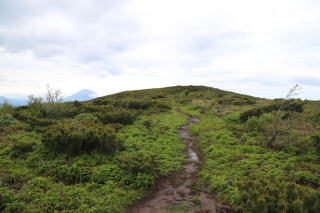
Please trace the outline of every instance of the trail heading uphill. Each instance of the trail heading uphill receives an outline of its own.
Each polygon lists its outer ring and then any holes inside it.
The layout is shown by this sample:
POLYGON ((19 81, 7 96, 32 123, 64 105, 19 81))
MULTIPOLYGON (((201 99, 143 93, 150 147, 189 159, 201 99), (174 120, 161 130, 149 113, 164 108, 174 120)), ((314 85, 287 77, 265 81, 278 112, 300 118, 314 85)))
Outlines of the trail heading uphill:
POLYGON ((151 195, 136 203, 132 206, 128 208, 127 213, 152 213, 167 212, 165 213, 174 212, 207 212, 214 213, 218 212, 216 206, 216 201, 202 191, 199 196, 200 200, 197 204, 194 199, 191 199, 197 195, 192 194, 191 186, 192 184, 192 177, 197 173, 200 162, 198 156, 194 150, 193 145, 198 139, 189 135, 189 127, 190 125, 199 121, 199 119, 195 117, 189 117, 188 123, 184 126, 180 127, 178 130, 182 139, 187 145, 188 157, 182 171, 174 173, 166 177, 161 178, 156 185, 155 189, 151 195))

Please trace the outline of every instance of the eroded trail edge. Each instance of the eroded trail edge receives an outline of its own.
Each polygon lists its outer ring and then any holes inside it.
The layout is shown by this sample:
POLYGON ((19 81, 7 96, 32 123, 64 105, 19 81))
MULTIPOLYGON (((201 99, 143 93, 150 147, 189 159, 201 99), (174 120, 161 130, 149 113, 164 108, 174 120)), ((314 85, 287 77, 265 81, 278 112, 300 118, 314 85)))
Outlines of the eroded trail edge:
POLYGON ((199 121, 197 117, 190 116, 187 124, 178 129, 180 135, 183 142, 187 144, 187 148, 188 158, 187 158, 182 171, 173 173, 166 177, 161 178, 156 185, 153 193, 144 199, 136 203, 127 209, 127 213, 147 213, 170 212, 207 212, 216 213, 216 202, 209 195, 202 192, 197 194, 192 193, 192 180, 194 176, 198 171, 200 163, 201 163, 197 154, 194 149, 194 145, 197 141, 197 137, 190 136, 189 131, 189 126, 199 121))

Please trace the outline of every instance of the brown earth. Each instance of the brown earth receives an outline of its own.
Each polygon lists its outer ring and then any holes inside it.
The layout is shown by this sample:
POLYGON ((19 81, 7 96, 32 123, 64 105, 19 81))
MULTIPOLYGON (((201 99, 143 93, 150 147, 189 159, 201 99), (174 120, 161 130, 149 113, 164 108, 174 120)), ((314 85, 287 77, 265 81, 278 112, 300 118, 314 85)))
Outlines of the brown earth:
POLYGON ((182 171, 173 173, 168 176, 159 179, 153 191, 148 194, 144 199, 135 203, 127 209, 126 213, 165 213, 184 212, 188 213, 199 212, 213 213, 220 212, 229 212, 229 208, 225 206, 217 204, 213 197, 203 192, 195 194, 192 190, 192 181, 198 170, 201 163, 197 154, 194 150, 194 145, 197 141, 197 138, 189 135, 189 127, 190 125, 199 121, 199 119, 191 116, 186 125, 179 128, 178 130, 182 139, 187 145, 187 149, 188 157, 182 171))

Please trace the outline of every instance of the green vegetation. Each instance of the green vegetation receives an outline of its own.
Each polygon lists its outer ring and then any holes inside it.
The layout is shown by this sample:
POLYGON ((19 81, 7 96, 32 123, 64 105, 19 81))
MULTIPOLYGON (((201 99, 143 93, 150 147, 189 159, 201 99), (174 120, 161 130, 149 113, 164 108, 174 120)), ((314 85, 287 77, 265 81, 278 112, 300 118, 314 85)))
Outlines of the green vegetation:
POLYGON ((215 111, 211 101, 195 101, 190 105, 183 108, 185 112, 198 116, 201 121, 192 127, 200 132, 198 140, 205 160, 200 173, 199 185, 205 183, 209 192, 215 194, 219 201, 230 205, 239 212, 320 212, 320 186, 319 123, 309 114, 318 114, 320 107, 320 102, 312 101, 290 100, 284 102, 282 110, 280 111, 279 134, 271 149, 268 144, 272 134, 273 123, 277 112, 280 100, 275 100, 271 102, 267 100, 257 100, 258 104, 253 105, 244 110, 231 104, 227 105, 222 116, 215 111))
MULTIPOLYGON (((157 178, 181 169, 185 159, 185 145, 181 141, 177 129, 188 121, 186 114, 191 114, 200 118, 200 122, 190 125, 190 133, 198 138, 198 149, 202 154, 203 162, 195 188, 215 195, 219 202, 225 203, 240 212, 320 212, 320 101, 285 100, 266 100, 206 87, 190 86, 178 86, 165 88, 124 92, 84 102, 72 102, 60 103, 59 94, 48 88, 49 96, 45 99, 30 96, 29 105, 15 108, 6 103, 0 107, 0 212, 124 212, 125 208, 134 201, 143 197, 145 193, 153 187, 157 178), (273 134, 274 122, 281 104, 280 117, 277 128, 277 136, 269 147, 273 134)), ((172 206, 170 210, 186 208, 182 202, 180 207, 172 206)), ((195 195, 194 203, 200 202, 195 195)))

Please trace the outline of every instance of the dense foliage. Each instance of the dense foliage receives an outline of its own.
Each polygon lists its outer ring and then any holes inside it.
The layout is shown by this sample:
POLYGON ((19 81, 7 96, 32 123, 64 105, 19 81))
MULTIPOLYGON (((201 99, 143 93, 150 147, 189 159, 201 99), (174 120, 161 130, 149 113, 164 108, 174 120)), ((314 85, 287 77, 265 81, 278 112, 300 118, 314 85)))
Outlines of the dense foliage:
POLYGON ((241 112, 240 119, 242 122, 246 122, 250 117, 259 117, 263 114, 265 113, 269 113, 273 111, 279 110, 279 108, 284 111, 287 112, 284 116, 288 116, 288 112, 302 112, 303 110, 303 104, 305 103, 300 100, 293 99, 289 100, 276 100, 276 102, 272 104, 266 106, 254 108, 246 111, 242 113, 241 112))
POLYGON ((278 127, 279 134, 272 148, 268 147, 268 142, 272 136, 274 125, 274 120, 279 110, 279 99, 272 102, 266 100, 264 104, 243 109, 228 105, 222 116, 218 116, 211 103, 196 103, 192 106, 186 106, 183 110, 200 118, 200 122, 190 127, 191 132, 196 131, 199 136, 200 147, 203 151, 205 162, 200 173, 199 185, 206 183, 208 192, 216 193, 218 201, 232 205, 238 212, 320 212, 320 182, 319 127, 310 114, 314 114, 320 106, 319 102, 295 100, 285 101, 280 112, 280 119, 278 127))
POLYGON ((121 147, 121 143, 116 137, 115 133, 115 129, 110 126, 106 125, 104 126, 90 122, 81 122, 71 121, 69 122, 65 122, 50 126, 45 132, 42 136, 42 141, 46 147, 53 151, 62 152, 69 154, 76 154, 88 152, 95 150, 99 152, 108 153, 114 153, 117 148, 121 147))

